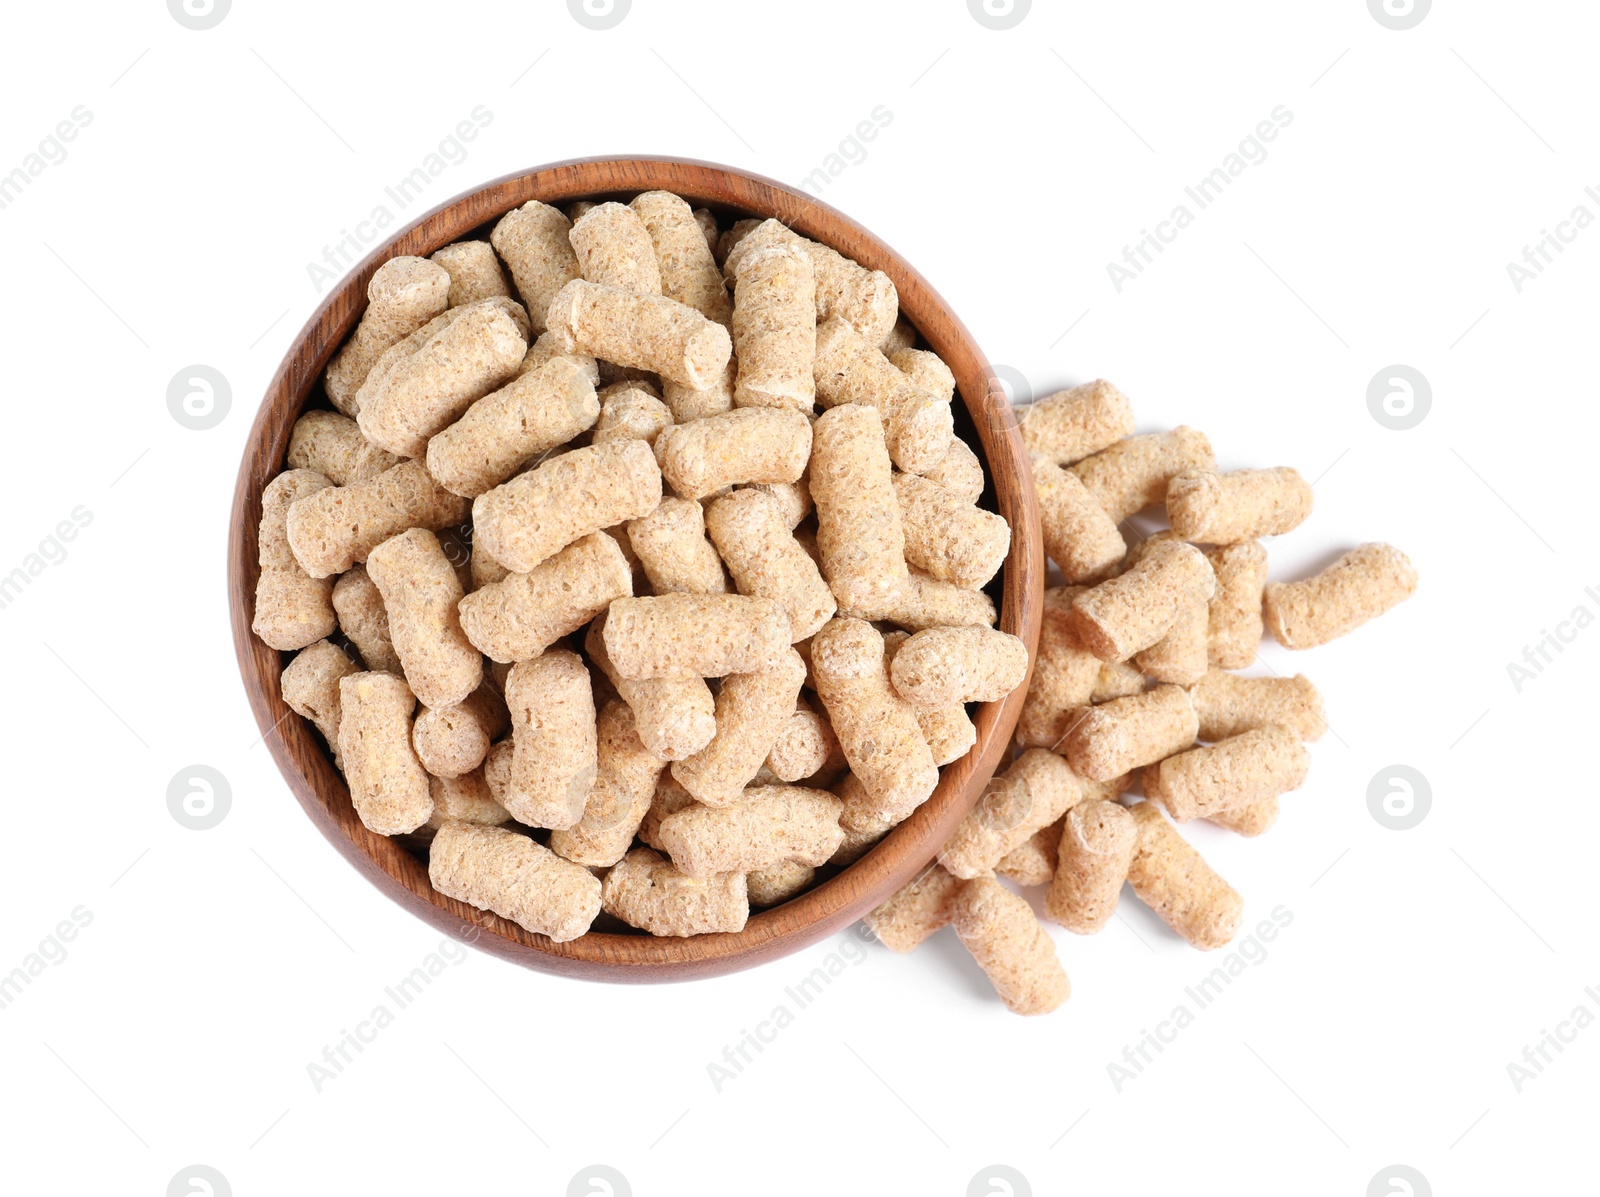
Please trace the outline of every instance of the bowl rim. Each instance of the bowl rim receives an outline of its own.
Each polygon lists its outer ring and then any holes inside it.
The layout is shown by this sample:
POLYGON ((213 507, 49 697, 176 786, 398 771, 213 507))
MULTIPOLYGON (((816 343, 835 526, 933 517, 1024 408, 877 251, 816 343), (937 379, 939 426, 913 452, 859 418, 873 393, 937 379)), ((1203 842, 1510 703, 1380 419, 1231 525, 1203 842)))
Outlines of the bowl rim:
POLYGON ((980 795, 1007 750, 1026 694, 1027 680, 1006 698, 978 706, 976 745, 966 756, 942 768, 937 790, 916 812, 851 866, 786 903, 752 914, 743 931, 675 938, 593 932, 562 944, 432 890, 425 867, 396 840, 370 832, 355 816, 345 784, 307 719, 291 719, 278 687, 285 656, 259 642, 252 632, 261 490, 283 466, 291 428, 319 386, 325 365, 366 307, 366 285, 379 265, 395 255, 428 255, 534 198, 552 204, 663 188, 703 205, 773 217, 889 277, 923 319, 913 322, 923 340, 950 364, 979 441, 986 482, 1012 529, 1011 549, 1002 568, 998 627, 1024 639, 1032 666, 1040 629, 1045 570, 1029 461, 1009 401, 978 344, 946 302, 904 258, 854 220, 813 196, 763 176, 718 163, 662 155, 572 158, 500 176, 439 203, 378 243, 336 283, 296 335, 266 389, 242 452, 229 521, 228 590, 236 656, 248 701, 283 779, 315 826, 373 885, 412 914, 468 943, 529 968, 592 980, 644 982, 691 980, 745 969, 794 952, 852 924, 923 870, 980 795))

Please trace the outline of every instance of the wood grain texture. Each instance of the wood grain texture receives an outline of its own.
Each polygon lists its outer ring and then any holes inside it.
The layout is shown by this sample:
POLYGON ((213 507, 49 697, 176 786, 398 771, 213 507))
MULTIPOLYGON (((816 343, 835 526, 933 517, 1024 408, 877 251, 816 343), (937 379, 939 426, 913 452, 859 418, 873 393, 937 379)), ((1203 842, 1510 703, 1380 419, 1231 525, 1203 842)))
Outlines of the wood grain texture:
POLYGON ((379 265, 396 255, 425 255, 482 228, 532 198, 559 205, 580 198, 628 198, 642 190, 665 189, 716 212, 724 225, 740 216, 773 217, 894 280, 902 313, 952 369, 958 384, 957 430, 978 441, 989 484, 986 497, 1013 527, 1010 555, 990 591, 999 601, 999 627, 1025 640, 1032 659, 1040 629, 1044 564, 1028 460, 1008 401, 972 337, 929 284, 891 249, 840 212, 781 183, 715 164, 658 158, 573 160, 502 178, 439 206, 374 250, 325 300, 297 337, 267 390, 246 444, 232 505, 228 565, 232 626, 243 682, 258 724, 291 790, 322 834, 377 887, 409 911, 455 937, 528 967, 592 980, 646 982, 687 980, 735 971, 784 956, 851 924, 922 870, 983 790, 1007 749, 1027 688, 978 708, 976 747, 945 769, 933 797, 858 862, 788 903, 752 915, 743 932, 678 939, 594 932, 562 945, 432 891, 425 864, 401 843, 368 831, 355 815, 343 780, 308 721, 292 716, 279 691, 280 674, 290 655, 269 649, 250 632, 257 575, 257 528, 263 487, 282 469, 293 421, 321 398, 321 372, 364 310, 366 285, 379 265))

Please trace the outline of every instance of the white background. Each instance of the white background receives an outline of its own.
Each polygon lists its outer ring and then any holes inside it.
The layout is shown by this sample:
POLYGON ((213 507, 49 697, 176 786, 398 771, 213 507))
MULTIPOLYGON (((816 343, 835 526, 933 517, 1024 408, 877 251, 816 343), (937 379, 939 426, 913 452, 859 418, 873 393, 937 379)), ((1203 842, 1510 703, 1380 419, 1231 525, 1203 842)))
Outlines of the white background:
POLYGON ((1588 229, 1518 294, 1505 268, 1598 186, 1590 4, 1444 2, 1410 31, 1385 29, 1361 0, 1211 4, 1045 3, 1008 32, 983 28, 960 0, 778 4, 640 1, 615 29, 588 30, 554 0, 446 5, 239 0, 215 29, 186 30, 159 0, 9 8, 0 171, 10 171, 79 104, 93 120, 0 215, 7 251, 3 574, 81 505, 93 521, 0 617, 9 793, 0 973, 18 965, 78 906, 93 920, 0 1016, 7 1190, 158 1195, 187 1164, 210 1164, 238 1193, 561 1193, 587 1164, 616 1167, 636 1193, 960 1193, 989 1164, 1018 1169, 1033 1193, 1362 1194, 1388 1164, 1417 1168, 1436 1194, 1591 1191, 1600 1029, 1588 1028, 1518 1093, 1506 1067, 1600 986, 1591 868, 1600 818, 1591 755, 1600 631, 1585 630, 1518 694, 1506 666, 1580 604, 1600 615, 1592 495, 1596 230, 1588 229), (646 151, 719 160, 798 183, 880 104, 893 118, 823 193, 915 262, 967 322, 994 361, 1021 371, 1035 393, 1104 375, 1132 397, 1143 430, 1190 423, 1209 433, 1224 466, 1292 464, 1317 483, 1314 519, 1272 546, 1274 577, 1298 577, 1363 539, 1400 544, 1423 575, 1415 599, 1353 637, 1302 655, 1264 648, 1271 669, 1307 672, 1325 693, 1333 726, 1274 832, 1253 842, 1195 828, 1200 850, 1246 897, 1249 926, 1282 905, 1294 919, 1256 963, 1120 1093, 1106 1069, 1212 968, 1127 895, 1119 919, 1093 941, 1054 932, 1075 996, 1051 1017, 1008 1015, 948 930, 905 959, 873 945, 720 1094, 706 1068, 846 938, 737 976, 664 989, 578 985, 467 951, 336 1080, 315 1093, 306 1067, 440 943, 348 867, 304 817, 258 739, 233 663, 224 578, 226 519, 240 450, 266 380, 320 297, 305 268, 481 104, 494 119, 403 219, 502 173, 573 156, 646 151), (1293 115, 1268 151, 1119 294, 1105 268, 1281 104, 1293 115), (195 762, 226 775, 233 808, 214 830, 186 831, 166 811, 168 780, 195 762), (165 407, 169 379, 198 362, 230 380, 232 411, 210 431, 181 428, 165 407), (1413 831, 1387 831, 1367 811, 1368 782, 1399 762, 1431 782, 1432 811, 1413 831), (1409 432, 1380 427, 1365 403, 1369 380, 1399 362, 1431 381, 1432 411, 1409 432))

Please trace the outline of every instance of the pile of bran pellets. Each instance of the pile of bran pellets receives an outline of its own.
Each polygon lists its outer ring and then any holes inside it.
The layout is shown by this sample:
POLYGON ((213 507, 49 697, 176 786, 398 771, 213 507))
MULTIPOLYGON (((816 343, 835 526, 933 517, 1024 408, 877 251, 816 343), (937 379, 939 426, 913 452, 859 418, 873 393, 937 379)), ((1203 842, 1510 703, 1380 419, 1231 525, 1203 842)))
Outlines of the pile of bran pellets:
POLYGON ((998 700, 1024 683, 1029 659, 1022 641, 998 630, 989 587, 1011 548, 1007 521, 980 505, 986 482, 977 454, 954 432, 952 373, 900 317, 893 281, 773 221, 742 220, 727 230, 677 196, 655 190, 624 203, 527 204, 503 216, 489 237, 385 262, 372 277, 361 321, 325 370, 323 399, 294 424, 283 471, 263 491, 253 630, 270 647, 293 655, 280 677, 283 699, 325 737, 362 825, 424 853, 435 890, 560 943, 597 929, 680 936, 743 930, 751 910, 781 903, 855 861, 932 795, 944 767, 976 743, 968 704, 998 700))
POLYGON ((1050 1012, 1066 1001, 1071 989, 1052 940, 1025 897, 997 881, 1042 888, 1046 917, 1080 936, 1100 932, 1114 914, 1124 883, 1184 940, 1205 951, 1233 940, 1244 913, 1242 897, 1206 863, 1174 825, 1201 819, 1251 838, 1275 825, 1281 796, 1303 784, 1310 764, 1306 748, 1326 730, 1322 699, 1307 677, 1247 677, 1235 672, 1253 665, 1265 630, 1285 649, 1309 649, 1344 635, 1410 597, 1418 576, 1404 554, 1385 543, 1360 544, 1314 578, 1270 584, 1263 538, 1290 532, 1312 512, 1312 488, 1291 468, 1219 472, 1207 437, 1190 427, 1135 436, 1132 407, 1117 388, 1101 380, 1049 396, 1025 410, 1021 423, 1039 499, 1045 550, 1066 583, 1047 590, 1041 639, 1009 769, 994 780, 928 869, 867 917, 867 925, 888 948, 905 953, 950 923, 1010 1009, 1023 1015, 1050 1012), (1118 527, 1141 510, 1164 505, 1169 528, 1128 545, 1118 527))

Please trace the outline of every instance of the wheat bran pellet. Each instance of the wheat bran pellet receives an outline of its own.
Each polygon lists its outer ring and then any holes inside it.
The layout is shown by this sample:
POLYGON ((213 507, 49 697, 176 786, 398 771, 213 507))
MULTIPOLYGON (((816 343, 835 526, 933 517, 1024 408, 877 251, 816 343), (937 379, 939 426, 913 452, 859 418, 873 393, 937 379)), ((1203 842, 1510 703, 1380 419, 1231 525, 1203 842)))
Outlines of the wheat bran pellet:
POLYGON ((373 548, 401 532, 418 527, 435 531, 465 522, 469 509, 467 501, 437 485, 419 461, 403 461, 369 481, 342 487, 327 487, 290 505, 286 533, 295 558, 312 577, 324 577, 345 572, 355 563, 364 562, 373 548))
POLYGON ((1210 868, 1196 850, 1188 844, 1161 812, 1157 804, 1147 801, 1128 808, 1140 831, 1127 878, 1135 894, 1172 929, 1197 949, 1212 950, 1223 946, 1234 937, 1242 917, 1243 903, 1239 894, 1210 868))
POLYGON ((1160 685, 1147 692, 1113 700, 1087 709, 1072 723, 1063 742, 1063 752, 1075 773, 1091 780, 1106 781, 1191 747, 1198 731, 1198 720, 1186 689, 1173 685, 1160 685))
POLYGON ((812 884, 816 874, 815 868, 790 861, 782 861, 765 868, 751 871, 746 878, 750 907, 763 909, 778 905, 806 889, 812 884))
POLYGON ((1078 710, 1090 703, 1103 664, 1081 643, 1070 626, 1071 602, 1083 588, 1070 586, 1045 590, 1040 633, 1032 675, 1015 734, 1017 743, 1023 748, 1042 747, 1057 750, 1078 710))
POLYGON ((500 800, 517 820, 529 826, 562 829, 573 827, 581 818, 597 773, 597 733, 596 714, 589 674, 581 658, 568 650, 554 649, 513 666, 506 683, 505 700, 511 715, 513 754, 510 784, 500 800))
POLYGON ((740 593, 772 599, 784 607, 790 623, 791 640, 811 638, 834 615, 838 603, 815 562, 791 533, 781 500, 754 488, 742 488, 712 502, 705 511, 705 528, 740 593))
POLYGON ((1075 804, 1100 792, 1076 774, 1060 756, 1044 749, 1028 749, 1002 774, 992 779, 976 805, 970 810, 938 854, 940 863, 955 876, 968 879, 983 875, 1037 831, 1055 822, 1075 804))
POLYGON ((1278 795, 1270 795, 1254 802, 1206 816, 1207 821, 1246 838, 1254 838, 1264 834, 1274 826, 1280 813, 1280 803, 1278 795))
POLYGON ((643 744, 654 755, 666 761, 682 760, 703 749, 715 733, 714 699, 704 679, 698 676, 668 677, 653 679, 627 679, 618 674, 605 649, 604 634, 607 613, 601 613, 591 623, 585 639, 585 649, 590 661, 600 669, 634 713, 637 731, 643 744))
POLYGON ((826 863, 844 839, 838 820, 843 803, 829 792, 794 786, 764 786, 747 788, 738 800, 718 809, 699 804, 663 818, 657 833, 677 869, 689 877, 704 878, 717 873, 748 872, 788 860, 813 867, 826 863))
POLYGON ((882 350, 889 361, 923 391, 946 403, 952 402, 955 394, 955 378, 948 365, 932 351, 906 347, 891 351, 886 349, 882 350))
POLYGON ((968 626, 926 629, 915 634, 895 653, 890 672, 896 693, 919 710, 932 710, 956 704, 996 701, 1018 687, 1027 676, 1029 661, 1026 644, 1018 637, 986 627, 968 626))
POLYGON ((845 767, 842 750, 827 718, 801 696, 781 728, 765 761, 765 767, 780 782, 786 784, 819 777, 821 789, 831 785, 834 779, 826 774, 837 772, 845 767))
POLYGON ((1245 731, 1276 724, 1290 728, 1304 741, 1317 741, 1327 728, 1322 699, 1315 686, 1302 673, 1291 677, 1246 678, 1220 669, 1211 669, 1189 692, 1198 717, 1198 737, 1206 741, 1224 740, 1245 731))
POLYGON ((742 256, 736 277, 732 329, 738 372, 733 401, 737 406, 788 408, 809 414, 815 402, 816 320, 813 271, 810 257, 794 246, 774 245, 742 256))
POLYGON ((829 409, 815 423, 810 471, 810 487, 818 522, 817 541, 824 575, 840 607, 873 619, 886 618, 902 596, 908 575, 905 536, 881 421, 873 408, 850 404, 829 409))
POLYGON ((640 218, 652 243, 660 275, 660 289, 663 294, 698 311, 708 319, 726 325, 730 319, 730 300, 711 248, 716 236, 716 220, 706 209, 692 210, 682 198, 665 191, 649 191, 634 197, 629 206, 640 218))
POLYGON ((962 588, 933 578, 917 569, 909 569, 907 576, 889 599, 876 601, 864 608, 848 608, 842 602, 839 614, 844 617, 886 620, 912 632, 934 627, 975 625, 994 626, 997 617, 993 600, 984 592, 962 588))
POLYGON ((606 876, 603 891, 603 909, 621 921, 657 936, 687 936, 717 933, 731 933, 743 930, 749 913, 746 875, 737 871, 696 879, 684 875, 669 861, 648 847, 633 848, 606 876))
POLYGON ((647 751, 638 735, 635 717, 625 702, 612 700, 598 714, 596 776, 580 820, 570 828, 552 831, 549 846, 559 856, 585 866, 609 867, 621 861, 652 802, 658 779, 667 763, 647 751))
POLYGON ((1159 801, 1173 821, 1182 822, 1226 812, 1296 789, 1303 783, 1309 769, 1309 755, 1294 730, 1278 725, 1270 725, 1238 734, 1211 745, 1198 747, 1168 757, 1144 770, 1144 788, 1147 799, 1159 801))
POLYGON ((636 380, 611 385, 600 392, 600 415, 595 425, 592 443, 599 444, 621 439, 638 439, 653 445, 659 434, 673 423, 671 411, 647 384, 636 380))
POLYGON ((650 371, 692 388, 708 387, 726 367, 733 345, 727 329, 688 306, 661 295, 640 294, 579 279, 569 283, 551 300, 545 319, 568 352, 576 350, 623 367, 650 371))
POLYGON ((1184 425, 1167 432, 1130 436, 1074 464, 1071 469, 1113 521, 1119 523, 1144 508, 1163 502, 1170 478, 1190 469, 1214 470, 1215 457, 1205 435, 1184 425))
POLYGON ((371 443, 362 435, 356 421, 337 412, 312 409, 304 413, 294 424, 286 461, 291 468, 309 470, 322 474, 335 485, 342 486, 368 481, 397 464, 402 459, 371 443))
POLYGON ((1264 621, 1278 643, 1291 650, 1317 647, 1346 634, 1404 601, 1417 589, 1418 573, 1402 551, 1383 543, 1367 543, 1348 552, 1315 577, 1292 583, 1269 583, 1264 590, 1264 621))
POLYGON ((1221 473, 1205 470, 1189 470, 1172 477, 1167 484, 1166 504, 1173 531, 1186 541, 1225 545, 1285 533, 1300 525, 1312 513, 1313 491, 1296 469, 1284 467, 1260 470, 1243 470, 1221 473))
POLYGON ((868 930, 889 950, 899 953, 908 953, 950 922, 952 899, 963 883, 934 862, 863 919, 868 930))
POLYGON ((1180 613, 1168 633, 1154 644, 1136 654, 1134 659, 1137 666, 1153 681, 1187 686, 1198 682, 1207 672, 1209 652, 1209 603, 1198 603, 1180 613))
POLYGON ((580 277, 578 262, 570 240, 571 222, 557 209, 534 199, 502 217, 491 233, 491 244, 509 268, 518 293, 527 309, 534 333, 546 331, 546 314, 552 299, 570 281, 580 277))
POLYGON ((1263 595, 1268 573, 1267 552, 1257 541, 1245 542, 1209 549, 1206 554, 1216 578, 1216 590, 1208 606, 1208 663, 1227 669, 1243 669, 1254 663, 1264 631, 1263 595))
POLYGON ((1103 662, 1089 699, 1092 704, 1098 705, 1115 699, 1143 693, 1147 688, 1147 681, 1142 671, 1130 662, 1103 662))
POLYGON ((469 774, 481 766, 493 741, 509 730, 509 716, 503 700, 490 680, 486 682, 460 703, 421 711, 414 722, 412 737, 414 750, 431 776, 443 779, 453 779, 469 774))
POLYGON ((1003 517, 962 501, 959 496, 924 478, 902 472, 892 480, 900 508, 908 563, 928 572, 933 577, 967 589, 980 589, 998 572, 1010 549, 1010 526, 1003 517))
POLYGON ((799 411, 779 408, 746 407, 675 425, 659 435, 654 448, 662 476, 676 494, 687 499, 701 499, 734 484, 796 482, 804 473, 812 451, 813 433, 809 420, 799 411))
POLYGON ((511 816, 493 796, 481 766, 456 778, 441 778, 430 774, 429 784, 435 810, 425 825, 436 830, 449 820, 485 826, 499 826, 511 821, 511 816))
POLYGON ((338 624, 332 601, 333 581, 326 576, 313 574, 302 566, 292 549, 288 527, 292 505, 303 499, 334 488, 326 477, 310 470, 294 469, 278 475, 262 490, 262 515, 258 527, 258 573, 251 630, 270 647, 283 651, 298 650, 333 633, 338 624))
POLYGON ((1116 522, 1109 516, 1076 475, 1042 456, 1035 456, 1032 461, 1032 474, 1039 505, 1040 521, 1046 556, 1057 564, 1068 584, 1098 581, 1113 571, 1124 557, 1127 547, 1116 522))
POLYGON ((729 590, 721 559, 707 538, 706 513, 699 502, 669 496, 648 516, 628 522, 626 536, 641 563, 654 594, 678 593, 725 594, 729 590))
POLYGON ((1041 455, 1057 466, 1065 467, 1105 450, 1133 434, 1135 424, 1131 404, 1115 386, 1102 379, 1048 395, 1028 406, 1021 415, 1019 425, 1024 444, 1031 454, 1041 455))
POLYGON ((567 942, 587 932, 601 908, 601 882, 581 866, 565 861, 527 836, 502 828, 456 821, 443 823, 429 848, 429 880, 441 894, 506 918, 527 930, 548 936, 554 942, 567 942))
POLYGON ((458 605, 461 626, 471 644, 496 662, 508 663, 530 659, 607 609, 612 602, 632 594, 632 573, 616 541, 601 531, 571 544, 527 574, 511 574, 464 597, 458 605))
POLYGON ((450 277, 448 304, 450 308, 463 307, 487 298, 510 297, 510 290, 503 269, 490 243, 483 241, 462 241, 443 247, 431 256, 431 261, 446 270, 450 277))
POLYGON ((629 206, 614 202, 594 204, 574 218, 569 234, 582 278, 589 282, 643 294, 661 295, 662 279, 653 242, 637 212, 629 206))
POLYGON ((425 823, 434 809, 426 772, 411 747, 411 715, 417 701, 404 679, 384 673, 360 672, 340 678, 339 751, 353 807, 365 827, 381 835, 410 833, 425 823))
POLYGON ((831 790, 843 803, 840 818, 840 825, 845 837, 829 863, 839 868, 853 863, 884 838, 899 820, 885 817, 881 812, 879 806, 853 774, 846 772, 831 790))
POLYGON ((661 821, 680 810, 697 805, 691 795, 671 776, 670 771, 663 771, 659 777, 651 803, 638 829, 637 835, 642 842, 659 852, 665 851, 658 834, 661 821))
POLYGON ((981 498, 986 486, 986 479, 981 462, 970 446, 958 436, 953 436, 945 457, 921 475, 926 479, 939 485, 965 503, 974 504, 981 498))
POLYGON ((1074 598, 1071 623, 1081 642, 1104 661, 1124 660, 1162 639, 1185 611, 1208 602, 1215 590, 1215 578, 1205 556, 1195 547, 1175 540, 1153 544, 1129 571, 1095 586, 1074 598))
POLYGON ((1139 840, 1138 823, 1126 809, 1112 801, 1097 799, 1081 803, 1067 813, 1058 842, 1058 864, 1044 901, 1047 915, 1076 934, 1087 935, 1102 931, 1115 912, 1121 887, 1126 878, 1139 840))
POLYGON ((836 319, 819 324, 816 330, 815 357, 816 398, 822 406, 862 405, 874 408, 883 423, 890 457, 899 469, 916 474, 936 466, 948 452, 953 433, 952 406, 926 393, 887 360, 876 346, 845 321, 836 319))
POLYGON ((463 632, 457 607, 465 593, 435 534, 424 529, 411 529, 374 548, 367 561, 367 573, 383 597, 392 642, 410 687, 424 707, 437 708, 463 702, 482 682, 482 656, 463 632))
POLYGON ((881 271, 869 270, 832 249, 799 236, 775 219, 768 219, 731 241, 723 265, 725 277, 735 278, 743 257, 767 245, 792 244, 804 250, 811 258, 814 272, 818 325, 834 316, 849 323, 872 347, 881 345, 894 327, 898 314, 898 297, 893 282, 881 271))
POLYGON ((1058 865, 1058 847, 1064 818, 1039 830, 1000 860, 995 867, 995 873, 1025 887, 1044 886, 1051 881, 1058 865))
POLYGON ((339 684, 342 678, 361 671, 340 648, 325 640, 320 640, 299 651, 280 676, 280 691, 286 705, 315 725, 334 754, 336 765, 340 765, 338 738, 341 704, 339 684))
POLYGON ((791 483, 754 483, 742 488, 767 495, 776 502, 785 527, 793 532, 814 510, 807 477, 803 474, 800 479, 791 483))
POLYGON ((662 380, 662 397, 677 424, 683 424, 732 410, 738 363, 731 358, 722 371, 705 386, 691 387, 666 379, 662 380))
POLYGON ((951 921, 959 938, 987 976, 1008 1009, 1019 1014, 1044 1014, 1058 1008, 1070 995, 1070 985, 1049 934, 1040 925, 1027 901, 999 884, 991 875, 964 882, 953 898, 951 921))
MULTIPOLYGON (((965 755, 976 744, 976 728, 967 714, 963 702, 956 702, 930 707, 913 706, 916 721, 936 765, 943 766, 965 755)), ((911 637, 910 633, 898 630, 884 634, 885 658, 890 668, 892 683, 894 659, 899 650, 911 637)))
POLYGON ((605 648, 618 674, 625 678, 722 677, 737 673, 748 673, 776 666, 790 644, 788 619, 781 606, 771 600, 734 594, 707 595, 671 594, 658 596, 620 599, 611 604, 604 630, 605 648))
POLYGON ((716 734, 702 750, 671 765, 672 776, 699 802, 710 807, 722 807, 740 802, 746 786, 752 782, 794 711, 805 674, 805 666, 798 653, 790 649, 773 667, 726 677, 715 703, 716 734))
POLYGON ((332 592, 332 602, 338 617, 340 630, 358 651, 368 670, 400 674, 402 669, 390 638, 388 620, 381 594, 368 576, 364 567, 357 565, 338 577, 332 592))
POLYGON ((348 343, 331 360, 324 378, 324 389, 330 401, 342 413, 352 416, 358 411, 354 398, 368 374, 384 352, 448 309, 451 286, 450 274, 440 266, 419 257, 400 256, 383 263, 372 276, 367 288, 368 305, 348 343))

